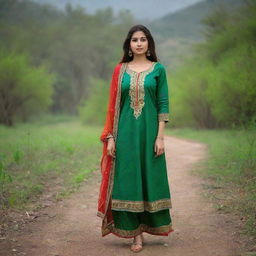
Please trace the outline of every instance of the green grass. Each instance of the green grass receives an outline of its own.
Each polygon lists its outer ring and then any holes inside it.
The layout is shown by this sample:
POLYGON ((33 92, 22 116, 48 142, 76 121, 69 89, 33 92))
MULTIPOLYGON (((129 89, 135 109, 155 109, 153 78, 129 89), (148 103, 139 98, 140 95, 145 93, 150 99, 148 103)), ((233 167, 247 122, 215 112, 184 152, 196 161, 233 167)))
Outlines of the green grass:
POLYGON ((27 207, 29 203, 37 201, 37 197, 45 191, 46 187, 52 186, 52 188, 56 193, 56 199, 69 194, 81 184, 88 176, 93 171, 99 171, 102 147, 99 138, 102 127, 85 126, 81 125, 78 121, 62 119, 56 122, 52 119, 50 123, 36 122, 31 122, 27 124, 19 124, 13 128, 9 128, 4 126, 0 126, 0 204, 2 208, 22 208, 27 207))
POLYGON ((254 128, 249 129, 215 130, 199 130, 186 128, 188 129, 180 129, 166 130, 166 135, 172 135, 178 137, 185 138, 205 143, 209 146, 209 156, 202 168, 198 169, 198 174, 211 181, 208 197, 210 194, 215 199, 216 207, 219 210, 230 212, 238 215, 244 221, 245 227, 245 233, 255 238, 256 238, 256 160, 256 129, 254 128))

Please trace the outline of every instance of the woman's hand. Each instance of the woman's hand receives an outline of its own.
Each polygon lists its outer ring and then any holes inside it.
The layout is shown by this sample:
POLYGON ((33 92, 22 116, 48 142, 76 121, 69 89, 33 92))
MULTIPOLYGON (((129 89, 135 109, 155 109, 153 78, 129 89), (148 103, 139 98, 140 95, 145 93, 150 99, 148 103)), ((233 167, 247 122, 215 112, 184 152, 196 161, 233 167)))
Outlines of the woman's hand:
POLYGON ((155 158, 156 157, 164 153, 164 139, 162 136, 161 138, 157 137, 155 141, 154 150, 155 154, 155 158))
POLYGON ((115 157, 115 143, 114 138, 109 138, 108 141, 107 150, 107 154, 113 157, 115 157))

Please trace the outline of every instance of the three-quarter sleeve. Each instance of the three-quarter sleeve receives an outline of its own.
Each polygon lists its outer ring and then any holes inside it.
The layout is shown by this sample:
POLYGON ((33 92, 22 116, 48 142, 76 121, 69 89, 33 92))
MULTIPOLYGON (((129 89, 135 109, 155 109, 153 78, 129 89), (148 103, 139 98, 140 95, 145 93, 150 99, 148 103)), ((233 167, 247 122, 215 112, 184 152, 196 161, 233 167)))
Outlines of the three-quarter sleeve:
POLYGON ((164 66, 162 64, 159 70, 159 75, 157 81, 158 82, 157 87, 157 105, 158 117, 158 121, 165 121, 166 124, 169 120, 169 104, 168 85, 166 71, 164 66))

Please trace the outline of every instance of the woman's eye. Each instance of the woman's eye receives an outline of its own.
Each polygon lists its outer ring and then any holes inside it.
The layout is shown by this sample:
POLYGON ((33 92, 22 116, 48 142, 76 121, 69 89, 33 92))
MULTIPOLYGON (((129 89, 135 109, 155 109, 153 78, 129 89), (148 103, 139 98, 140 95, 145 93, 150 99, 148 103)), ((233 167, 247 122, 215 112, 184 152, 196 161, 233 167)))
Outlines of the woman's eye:
MULTIPOLYGON (((142 38, 141 40, 140 38, 140 41, 144 42, 148 40, 146 38, 142 38)), ((132 39, 132 42, 137 42, 139 40, 136 39, 132 39)))

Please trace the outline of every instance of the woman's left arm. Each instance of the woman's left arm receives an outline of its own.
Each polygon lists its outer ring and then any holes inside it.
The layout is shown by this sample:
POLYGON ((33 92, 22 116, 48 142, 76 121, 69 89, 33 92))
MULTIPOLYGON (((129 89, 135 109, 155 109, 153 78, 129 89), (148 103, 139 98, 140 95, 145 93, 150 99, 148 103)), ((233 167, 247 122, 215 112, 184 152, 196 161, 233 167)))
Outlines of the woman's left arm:
POLYGON ((156 156, 158 156, 164 153, 164 135, 165 121, 159 121, 158 130, 158 134, 156 138, 154 147, 155 155, 156 156))
POLYGON ((164 133, 165 123, 169 122, 169 102, 168 85, 165 67, 163 66, 162 66, 159 72, 157 88, 157 101, 158 121, 158 133, 155 142, 155 146, 154 151, 155 149, 156 156, 158 156, 164 153, 164 133))

